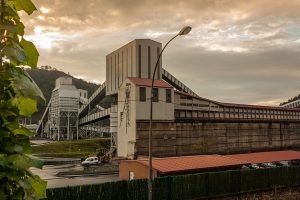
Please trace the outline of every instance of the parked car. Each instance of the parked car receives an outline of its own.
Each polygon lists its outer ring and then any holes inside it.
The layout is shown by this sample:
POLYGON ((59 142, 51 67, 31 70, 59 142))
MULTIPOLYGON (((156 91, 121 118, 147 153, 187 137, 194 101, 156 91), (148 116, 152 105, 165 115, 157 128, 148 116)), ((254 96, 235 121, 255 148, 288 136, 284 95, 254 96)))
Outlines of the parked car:
POLYGON ((272 163, 261 163, 260 166, 264 168, 269 168, 276 167, 276 165, 272 163))
POLYGON ((241 168, 242 170, 249 169, 250 169, 250 165, 243 165, 241 168))
POLYGON ((290 166, 289 161, 280 161, 278 162, 274 163, 278 166, 290 166))
POLYGON ((300 165, 300 160, 294 160, 290 161, 290 164, 293 165, 300 165))
POLYGON ((86 158, 82 163, 81 162, 82 166, 86 167, 84 166, 97 165, 99 164, 99 160, 98 157, 90 157, 86 158))
POLYGON ((251 164, 250 167, 250 169, 257 169, 261 168, 259 165, 255 164, 251 164))

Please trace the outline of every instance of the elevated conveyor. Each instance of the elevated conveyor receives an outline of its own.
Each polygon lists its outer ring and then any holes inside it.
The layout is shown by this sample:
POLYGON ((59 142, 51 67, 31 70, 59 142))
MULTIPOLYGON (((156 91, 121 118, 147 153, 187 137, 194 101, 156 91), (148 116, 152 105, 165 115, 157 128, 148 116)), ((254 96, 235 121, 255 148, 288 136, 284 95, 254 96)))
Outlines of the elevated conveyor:
POLYGON ((180 91, 185 92, 193 96, 198 97, 199 97, 199 96, 184 84, 180 81, 167 71, 166 70, 162 68, 162 76, 163 80, 164 80, 174 87, 175 88, 180 91))
POLYGON ((49 113, 50 109, 51 102, 52 98, 51 96, 51 99, 50 99, 48 104, 44 112, 40 121, 39 122, 38 126, 36 130, 37 133, 42 133, 43 125, 44 123, 45 125, 46 121, 48 121, 47 117, 49 113))
POLYGON ((106 82, 104 82, 93 94, 80 108, 78 113, 80 118, 84 118, 83 117, 88 115, 88 112, 89 110, 94 108, 106 95, 106 82))
POLYGON ((108 117, 112 114, 110 113, 116 113, 117 111, 117 106, 113 106, 110 108, 102 110, 104 111, 99 111, 95 113, 86 115, 86 116, 80 119, 79 120, 79 126, 80 126, 92 123, 100 120, 103 119, 110 118, 108 117))
MULTIPOLYGON (((105 93, 106 86, 106 82, 104 82, 93 94, 83 105, 79 110, 79 119, 80 117, 79 124, 80 126, 95 122, 99 120, 109 116, 111 110, 117 109, 115 108, 109 108, 89 114, 89 111, 93 109, 98 106, 99 103, 106 98, 106 91, 105 93)), ((198 97, 198 95, 171 74, 164 69, 162 69, 162 76, 164 80, 170 84, 175 88, 180 91, 187 93, 193 96, 198 97)))

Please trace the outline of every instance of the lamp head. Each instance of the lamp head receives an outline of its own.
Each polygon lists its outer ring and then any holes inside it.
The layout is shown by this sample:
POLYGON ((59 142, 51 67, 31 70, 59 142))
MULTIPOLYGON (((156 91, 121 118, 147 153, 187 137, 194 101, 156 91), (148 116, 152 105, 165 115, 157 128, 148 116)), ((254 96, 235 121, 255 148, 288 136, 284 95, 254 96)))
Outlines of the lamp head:
POLYGON ((180 35, 186 35, 193 29, 189 26, 186 26, 182 28, 178 34, 178 35, 182 36, 180 35))

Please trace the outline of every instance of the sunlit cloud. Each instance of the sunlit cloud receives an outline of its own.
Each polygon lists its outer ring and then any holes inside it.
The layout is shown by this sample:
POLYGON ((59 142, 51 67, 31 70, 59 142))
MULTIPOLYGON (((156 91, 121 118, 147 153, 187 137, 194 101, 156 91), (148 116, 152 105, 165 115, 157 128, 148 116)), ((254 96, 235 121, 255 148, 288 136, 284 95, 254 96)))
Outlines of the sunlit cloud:
POLYGON ((86 79, 86 77, 84 76, 78 76, 74 75, 75 78, 80 79, 86 79))
POLYGON ((44 14, 48 14, 50 11, 50 9, 42 6, 42 8, 41 6, 39 10, 44 14))
POLYGON ((40 14, 37 18, 44 21, 45 19, 45 17, 41 15, 40 14))
POLYGON ((158 37, 169 35, 176 34, 176 32, 145 32, 144 35, 149 38, 160 38, 158 37))
POLYGON ((224 46, 216 44, 212 44, 208 46, 206 46, 206 48, 207 50, 212 51, 230 52, 234 52, 241 53, 248 51, 248 49, 246 48, 241 47, 237 46, 225 46, 224 44, 224 46))
POLYGON ((92 83, 99 84, 100 84, 102 83, 98 80, 92 80, 92 83))
POLYGON ((270 105, 279 103, 283 99, 287 99, 299 93, 300 77, 299 63, 300 35, 300 2, 296 0, 255 0, 251 1, 235 0, 167 0, 163 1, 155 0, 146 0, 140 1, 132 0, 124 1, 120 0, 108 1, 91 0, 87 1, 58 0, 44 1, 33 0, 40 11, 28 17, 24 14, 26 29, 26 37, 35 43, 40 51, 40 58, 39 65, 50 65, 86 79, 102 83, 105 79, 105 56, 125 44, 136 38, 148 38, 153 39, 164 44, 184 26, 189 25, 193 27, 191 33, 187 36, 176 39, 163 56, 163 65, 179 79, 197 92, 201 96, 222 101, 242 103, 253 103, 270 105))
POLYGON ((271 106, 277 106, 281 103, 285 101, 286 100, 282 98, 280 99, 275 99, 263 101, 253 102, 254 105, 258 105, 271 106))
POLYGON ((49 32, 47 33, 43 33, 35 35, 31 35, 25 36, 25 38, 35 43, 35 44, 38 48, 47 49, 49 50, 57 46, 58 46, 60 41, 63 41, 63 36, 59 33, 49 32))

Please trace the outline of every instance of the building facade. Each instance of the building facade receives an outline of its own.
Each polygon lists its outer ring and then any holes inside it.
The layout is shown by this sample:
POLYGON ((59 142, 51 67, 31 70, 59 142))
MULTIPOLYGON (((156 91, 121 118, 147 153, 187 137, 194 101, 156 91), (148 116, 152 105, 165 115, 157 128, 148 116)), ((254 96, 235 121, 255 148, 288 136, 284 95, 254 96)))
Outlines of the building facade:
MULTIPOLYGON (((136 39, 111 53, 106 56, 106 80, 107 84, 106 91, 107 95, 116 94, 120 86, 127 77, 148 78, 148 79, 152 78, 153 73, 156 62, 159 54, 161 50, 161 43, 152 40, 146 39, 136 39)), ((161 65, 162 61, 160 60, 157 73, 156 79, 161 79, 161 65)))

